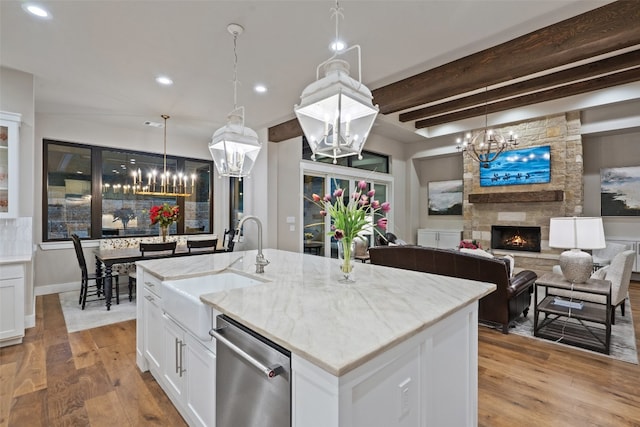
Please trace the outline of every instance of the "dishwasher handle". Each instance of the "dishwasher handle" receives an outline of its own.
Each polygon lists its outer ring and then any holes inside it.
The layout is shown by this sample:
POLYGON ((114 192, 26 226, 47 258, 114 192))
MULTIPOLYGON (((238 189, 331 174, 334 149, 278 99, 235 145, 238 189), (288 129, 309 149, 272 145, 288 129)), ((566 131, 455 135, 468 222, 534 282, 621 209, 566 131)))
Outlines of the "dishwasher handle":
POLYGON ((266 366, 224 337, 221 333, 225 328, 225 327, 211 329, 208 334, 225 345, 232 351, 244 359, 264 374, 268 378, 274 378, 284 371, 281 365, 266 366))

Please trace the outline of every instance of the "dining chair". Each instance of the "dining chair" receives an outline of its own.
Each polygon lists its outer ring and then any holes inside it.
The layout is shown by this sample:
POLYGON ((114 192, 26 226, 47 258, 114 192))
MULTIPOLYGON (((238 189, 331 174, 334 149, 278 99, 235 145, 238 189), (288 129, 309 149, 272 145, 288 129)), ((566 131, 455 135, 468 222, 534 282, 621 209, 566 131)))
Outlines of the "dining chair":
MULTIPOLYGON (((99 300, 103 292, 103 283, 107 276, 103 275, 98 275, 94 273, 89 273, 86 264, 86 260, 84 256, 80 239, 76 233, 71 235, 79 266, 82 274, 81 281, 81 288, 79 302, 82 306, 82 310, 84 311, 88 296, 96 296, 99 300), (90 293, 89 290, 90 287, 96 289, 90 293), (93 281, 94 285, 89 285, 89 281, 93 281)), ((116 303, 119 304, 119 276, 116 274, 112 274, 112 280, 115 279, 115 283, 116 303)))
MULTIPOLYGON (((139 248, 143 258, 144 257, 151 253, 153 258, 153 253, 159 253, 159 252, 175 254, 176 247, 177 245, 177 241, 171 241, 173 242, 151 243, 139 242, 139 248)), ((129 301, 132 301, 133 295, 133 287, 137 285, 137 273, 135 269, 129 273, 128 287, 129 295, 129 301)))
POLYGON ((233 252, 235 244, 234 240, 235 234, 235 229, 226 230, 226 228, 224 232, 223 243, 223 251, 226 252, 233 252))
POLYGON ((188 240, 187 241, 187 246, 190 254, 194 248, 196 253, 200 249, 211 249, 216 250, 218 241, 218 238, 214 238, 212 239, 188 240))

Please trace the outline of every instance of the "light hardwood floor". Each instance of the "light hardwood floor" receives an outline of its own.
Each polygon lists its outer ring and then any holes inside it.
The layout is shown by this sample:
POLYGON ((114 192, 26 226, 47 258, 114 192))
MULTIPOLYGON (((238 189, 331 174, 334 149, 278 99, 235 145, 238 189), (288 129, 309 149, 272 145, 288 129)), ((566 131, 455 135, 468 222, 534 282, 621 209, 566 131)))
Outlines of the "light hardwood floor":
MULTIPOLYGON (((0 426, 19 427, 48 426, 185 426, 184 422, 161 389, 149 373, 140 373, 135 364, 135 320, 84 331, 67 334, 57 294, 36 298, 36 327, 28 329, 24 344, 0 349, 0 426)), ((514 334, 504 335, 492 329, 479 327, 479 425, 488 427, 519 426, 640 426, 640 366, 514 334)), ((634 282, 630 290, 637 344, 640 339, 640 282, 634 282)))

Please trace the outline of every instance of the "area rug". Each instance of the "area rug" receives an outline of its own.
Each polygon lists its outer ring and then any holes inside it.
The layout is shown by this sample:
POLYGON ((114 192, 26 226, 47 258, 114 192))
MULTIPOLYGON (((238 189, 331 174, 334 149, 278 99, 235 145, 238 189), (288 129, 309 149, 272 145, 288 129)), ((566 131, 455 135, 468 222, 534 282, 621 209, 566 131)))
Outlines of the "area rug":
POLYGON ((136 318, 136 301, 129 302, 127 295, 121 296, 120 300, 120 304, 116 304, 114 299, 110 311, 107 311, 104 301, 97 301, 87 302, 83 311, 81 307, 78 303, 79 291, 69 291, 71 292, 60 293, 59 297, 68 333, 74 332, 120 322, 136 318))
MULTIPOLYGON (((636 345, 635 333, 630 303, 627 298, 625 309, 625 317, 621 315, 620 308, 617 308, 616 313, 615 325, 612 325, 611 330, 610 354, 607 355, 567 344, 560 342, 556 343, 562 345, 596 354, 600 354, 606 356, 629 363, 638 364, 638 355, 636 345)), ((510 329, 510 333, 520 335, 553 343, 554 341, 533 336, 533 328, 534 316, 532 304, 529 314, 526 318, 520 317, 515 321, 515 327, 510 329)))

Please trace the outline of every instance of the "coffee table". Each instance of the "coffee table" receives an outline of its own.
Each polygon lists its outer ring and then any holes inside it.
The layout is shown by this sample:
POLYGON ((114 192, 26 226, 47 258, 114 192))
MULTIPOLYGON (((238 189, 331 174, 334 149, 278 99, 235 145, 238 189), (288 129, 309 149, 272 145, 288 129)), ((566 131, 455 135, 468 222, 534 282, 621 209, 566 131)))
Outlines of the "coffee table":
POLYGON ((553 273, 545 273, 536 280, 535 289, 534 336, 553 340, 607 354, 610 350, 611 330, 611 282, 607 280, 589 279, 583 284, 572 284, 561 275, 553 273), (572 297, 558 296, 556 289, 571 291, 572 297), (595 302, 584 300, 590 296, 601 296, 602 302, 595 302), (546 288, 544 296, 538 303, 538 287, 546 288), (580 306, 566 307, 567 303, 575 303, 580 306), (564 303, 555 300, 560 297, 564 303))

